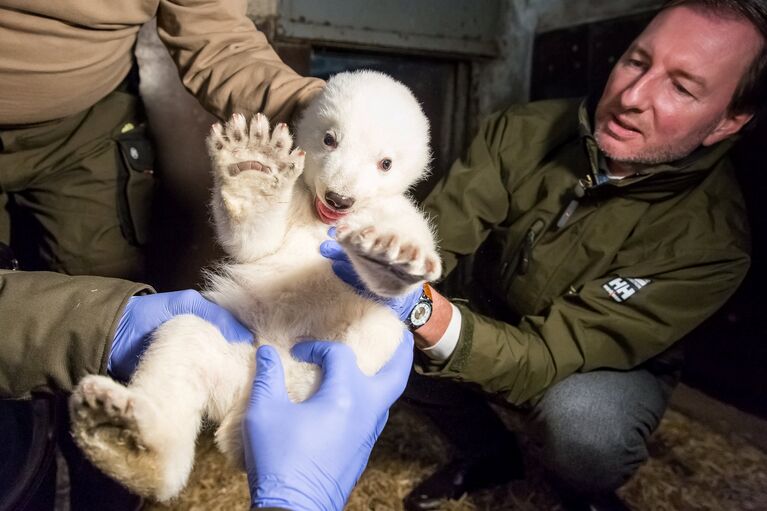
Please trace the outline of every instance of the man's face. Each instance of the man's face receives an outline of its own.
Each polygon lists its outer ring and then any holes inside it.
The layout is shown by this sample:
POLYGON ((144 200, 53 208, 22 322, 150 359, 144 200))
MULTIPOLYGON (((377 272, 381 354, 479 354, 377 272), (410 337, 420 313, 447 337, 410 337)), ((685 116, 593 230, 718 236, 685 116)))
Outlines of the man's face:
POLYGON ((689 154, 700 145, 711 145, 737 132, 750 118, 749 114, 731 115, 728 108, 741 78, 761 49, 762 39, 756 28, 746 20, 730 19, 686 6, 681 6, 662 11, 639 36, 614 67, 596 110, 595 121, 595 137, 600 148, 613 163, 653 164, 677 160, 689 154))

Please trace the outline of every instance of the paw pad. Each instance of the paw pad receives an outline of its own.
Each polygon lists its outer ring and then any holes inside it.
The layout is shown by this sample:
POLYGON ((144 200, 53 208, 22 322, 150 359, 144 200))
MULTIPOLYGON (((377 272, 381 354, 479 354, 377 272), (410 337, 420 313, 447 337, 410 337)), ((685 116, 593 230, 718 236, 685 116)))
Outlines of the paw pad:
POLYGON ((225 125, 217 124, 212 125, 207 141, 208 147, 217 175, 225 178, 236 178, 246 174, 256 176, 250 179, 263 179, 267 176, 266 182, 270 188, 278 186, 280 181, 291 181, 303 171, 305 152, 297 148, 291 151, 293 140, 287 124, 279 122, 269 137, 269 121, 263 114, 255 114, 248 123, 243 115, 235 114, 225 125))

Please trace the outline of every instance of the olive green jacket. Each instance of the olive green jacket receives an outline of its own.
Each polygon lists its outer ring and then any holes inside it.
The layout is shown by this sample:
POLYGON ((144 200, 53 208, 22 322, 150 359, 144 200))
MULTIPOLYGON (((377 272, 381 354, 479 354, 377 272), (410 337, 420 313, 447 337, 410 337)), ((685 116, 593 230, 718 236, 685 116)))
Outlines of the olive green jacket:
POLYGON ((0 398, 26 398, 34 391, 71 390, 82 377, 88 374, 105 374, 108 356, 115 330, 125 304, 131 296, 152 290, 148 286, 118 279, 88 276, 71 276, 50 272, 16 272, 0 270, 0 332, 3 352, 0 358, 0 398))
POLYGON ((485 391, 502 395, 509 403, 520 404, 539 396, 546 388, 573 373, 603 368, 630 369, 660 354, 718 309, 736 289, 749 267, 749 237, 742 197, 726 154, 731 141, 700 149, 680 162, 652 167, 641 175, 618 181, 606 180, 593 136, 585 102, 558 100, 513 107, 486 120, 465 157, 456 163, 423 204, 435 221, 447 273, 455 269, 444 284, 450 296, 463 295, 469 302, 456 301, 463 318, 461 335, 453 354, 443 365, 419 361, 419 372, 479 384, 485 391))

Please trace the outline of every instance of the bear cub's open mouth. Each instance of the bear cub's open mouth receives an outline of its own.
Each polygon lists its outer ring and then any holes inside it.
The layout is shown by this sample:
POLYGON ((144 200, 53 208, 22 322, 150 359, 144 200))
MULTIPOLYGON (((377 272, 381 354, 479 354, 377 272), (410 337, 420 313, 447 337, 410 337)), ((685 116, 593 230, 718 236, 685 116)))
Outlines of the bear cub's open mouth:
POLYGON ((344 211, 339 211, 325 204, 319 197, 315 197, 315 208, 320 219, 323 223, 330 224, 334 224, 348 212, 344 211))

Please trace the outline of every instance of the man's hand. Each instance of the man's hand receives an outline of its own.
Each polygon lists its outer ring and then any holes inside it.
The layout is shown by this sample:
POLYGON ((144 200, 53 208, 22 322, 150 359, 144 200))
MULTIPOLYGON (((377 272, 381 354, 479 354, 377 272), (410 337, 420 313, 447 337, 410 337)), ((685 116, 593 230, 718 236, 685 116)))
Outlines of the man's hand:
POLYGON ((130 298, 119 321, 111 347, 107 368, 108 373, 117 380, 127 381, 133 373, 141 355, 149 344, 153 331, 163 323, 177 315, 192 314, 210 322, 218 328, 226 339, 231 342, 253 342, 253 334, 238 321, 229 311, 206 299, 198 292, 193 290, 180 291, 137 296, 130 298))
POLYGON ((331 260, 334 273, 342 280, 354 288, 360 295, 370 297, 370 298, 386 305, 399 317, 401 321, 405 321, 409 316, 412 310, 418 302, 423 292, 423 288, 421 285, 415 290, 407 294, 391 298, 381 297, 368 290, 355 271, 353 266, 340 244, 334 240, 326 240, 320 246, 320 251, 321 255, 331 260))
POLYGON ((391 359, 375 376, 368 377, 359 370, 354 354, 348 346, 335 342, 319 341, 301 342, 291 351, 298 359, 320 365, 324 373, 323 380, 317 392, 307 400, 297 404, 290 401, 286 392, 282 366, 277 352, 269 346, 261 346, 257 352, 257 371, 243 428, 245 455, 252 505, 256 507, 284 507, 293 510, 341 510, 366 465, 372 448, 387 421, 389 408, 405 389, 412 362, 413 337, 408 331, 391 359))

